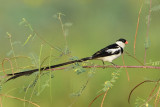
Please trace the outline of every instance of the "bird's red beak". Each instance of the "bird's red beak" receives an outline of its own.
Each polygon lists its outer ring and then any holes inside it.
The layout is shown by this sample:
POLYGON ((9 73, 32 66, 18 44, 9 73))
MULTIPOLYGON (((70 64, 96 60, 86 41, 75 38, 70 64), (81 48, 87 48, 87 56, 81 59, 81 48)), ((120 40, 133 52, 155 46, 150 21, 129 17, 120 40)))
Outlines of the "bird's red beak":
POLYGON ((126 41, 125 44, 128 44, 128 41, 126 41))

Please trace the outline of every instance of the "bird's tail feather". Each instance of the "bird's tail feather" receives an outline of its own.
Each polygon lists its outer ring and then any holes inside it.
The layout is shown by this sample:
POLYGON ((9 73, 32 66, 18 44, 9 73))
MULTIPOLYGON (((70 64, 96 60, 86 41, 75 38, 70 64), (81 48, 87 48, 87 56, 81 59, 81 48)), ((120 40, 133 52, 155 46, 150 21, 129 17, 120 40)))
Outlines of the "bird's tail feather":
POLYGON ((18 77, 26 75, 26 76, 29 75, 30 75, 35 72, 40 71, 46 70, 59 67, 62 66, 70 64, 77 62, 81 62, 89 60, 92 60, 92 57, 85 57, 87 58, 83 58, 79 60, 75 60, 66 62, 59 64, 45 67, 43 67, 39 69, 34 69, 26 71, 16 73, 12 74, 7 74, 7 76, 11 76, 6 82, 13 79, 18 78, 18 77))

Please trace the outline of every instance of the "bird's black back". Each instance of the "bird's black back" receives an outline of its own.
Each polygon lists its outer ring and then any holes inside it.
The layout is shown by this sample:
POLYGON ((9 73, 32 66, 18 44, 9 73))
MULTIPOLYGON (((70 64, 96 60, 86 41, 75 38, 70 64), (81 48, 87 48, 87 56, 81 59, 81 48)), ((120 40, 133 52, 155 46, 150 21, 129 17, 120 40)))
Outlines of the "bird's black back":
POLYGON ((123 53, 123 48, 118 45, 115 43, 116 44, 112 44, 98 51, 94 54, 92 55, 92 59, 99 58, 101 57, 110 56, 114 54, 115 56, 115 54, 119 54, 120 52, 123 53), (114 53, 108 51, 106 51, 110 49, 118 49, 115 51, 114 52, 114 53), (119 49, 116 48, 121 48, 119 49))

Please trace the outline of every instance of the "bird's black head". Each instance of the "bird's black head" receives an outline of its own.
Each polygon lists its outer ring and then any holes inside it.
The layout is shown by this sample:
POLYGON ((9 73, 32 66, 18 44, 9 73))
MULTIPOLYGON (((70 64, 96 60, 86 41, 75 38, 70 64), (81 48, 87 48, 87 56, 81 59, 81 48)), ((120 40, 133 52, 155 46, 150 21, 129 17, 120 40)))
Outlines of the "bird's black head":
POLYGON ((124 43, 124 44, 128 44, 127 40, 126 40, 122 38, 121 38, 118 40, 116 41, 120 41, 124 43))

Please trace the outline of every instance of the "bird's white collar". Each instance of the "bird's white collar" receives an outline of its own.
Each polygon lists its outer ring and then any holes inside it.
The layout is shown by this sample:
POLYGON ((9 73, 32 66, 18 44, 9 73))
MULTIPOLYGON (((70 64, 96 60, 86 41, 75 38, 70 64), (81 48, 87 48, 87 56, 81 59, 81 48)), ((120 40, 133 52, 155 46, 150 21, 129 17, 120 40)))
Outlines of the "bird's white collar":
POLYGON ((117 41, 116 44, 123 48, 125 47, 125 43, 121 42, 122 41, 117 41))

